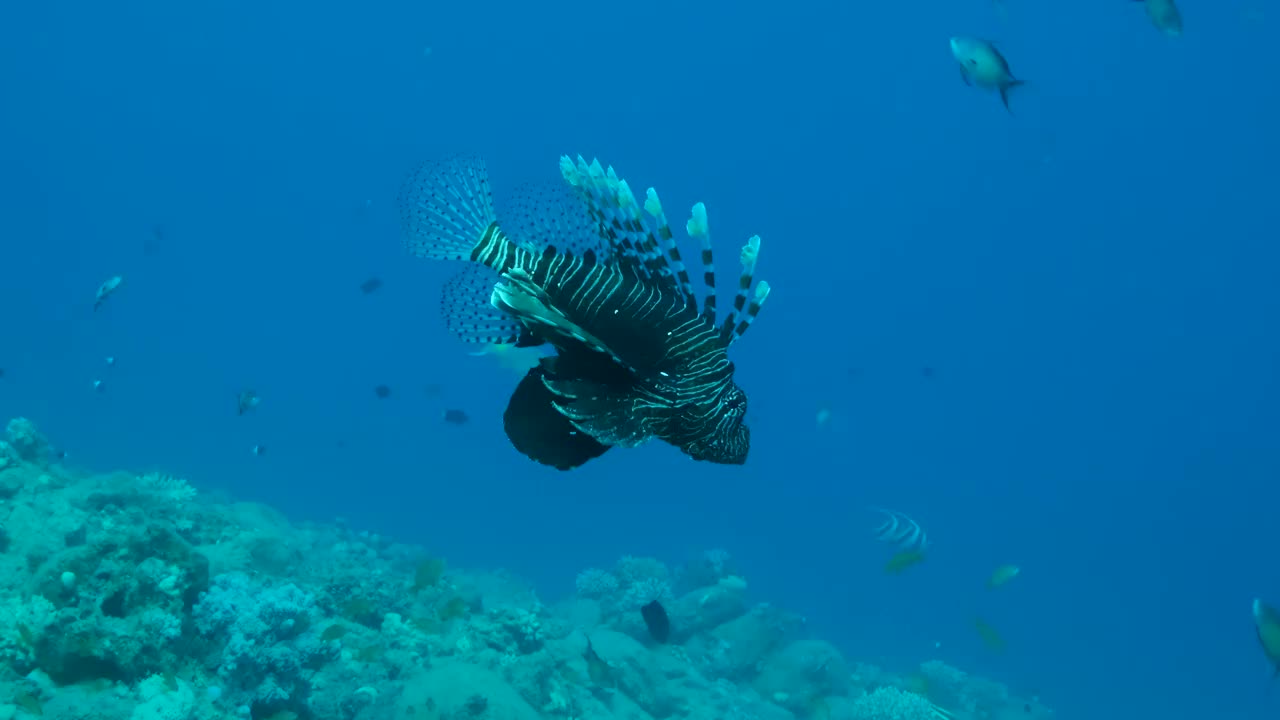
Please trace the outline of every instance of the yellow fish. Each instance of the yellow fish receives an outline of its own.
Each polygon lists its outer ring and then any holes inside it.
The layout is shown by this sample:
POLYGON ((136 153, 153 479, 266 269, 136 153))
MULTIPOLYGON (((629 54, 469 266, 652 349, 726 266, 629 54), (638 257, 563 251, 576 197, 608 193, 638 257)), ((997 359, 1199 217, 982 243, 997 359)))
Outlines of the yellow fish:
POLYGON ((1275 669, 1273 676, 1280 677, 1280 613, 1264 603, 1259 599, 1253 599, 1252 611, 1257 635, 1265 655, 1275 669))
POLYGON ((925 559, 925 554, 923 550, 914 549, 901 551, 892 556, 886 564, 884 569, 887 574, 899 574, 908 568, 921 562, 925 559))
POLYGON ((1020 574, 1020 567, 1013 565, 1002 565, 995 570, 988 580, 987 584, 988 588, 994 588, 1002 586, 1020 574))
POLYGON ((494 344, 485 346, 484 350, 468 353, 473 356, 493 356, 499 365, 518 374, 523 375, 538 364, 539 360, 545 353, 537 347, 518 347, 511 345, 494 344))
POLYGON ((996 652, 1003 652, 1006 646, 1005 642, 996 629, 982 619, 977 617, 974 623, 975 629, 984 643, 991 649, 996 652))

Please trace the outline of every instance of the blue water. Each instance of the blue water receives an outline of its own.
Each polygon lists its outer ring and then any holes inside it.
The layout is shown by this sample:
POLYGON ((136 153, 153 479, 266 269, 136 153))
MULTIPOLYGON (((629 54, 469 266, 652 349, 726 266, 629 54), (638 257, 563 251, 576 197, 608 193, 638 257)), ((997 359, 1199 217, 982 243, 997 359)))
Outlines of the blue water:
POLYGON ((1038 694, 1064 718, 1267 718, 1280 710, 1248 615, 1254 596, 1280 601, 1275 524, 1280 470, 1278 224, 1280 217, 1280 59, 1272 45, 1280 12, 1263 0, 1183 0, 1184 38, 1160 36, 1135 2, 1007 2, 1004 17, 982 0, 912 3, 583 3, 544 3, 12 3, 0 13, 0 368, 0 418, 26 414, 86 468, 160 468, 306 518, 334 518, 429 546, 459 565, 502 566, 535 580, 547 598, 570 592, 575 571, 629 552, 678 560, 697 549, 725 546, 739 559, 758 596, 801 612, 851 657, 905 671, 932 656, 1038 694), (755 328, 733 351, 750 396, 754 446, 745 468, 697 465, 667 446, 615 452, 568 475, 533 465, 505 445, 499 417, 518 375, 454 342, 436 314, 445 265, 412 259, 402 250, 394 194, 414 164, 456 150, 485 155, 498 193, 529 179, 554 179, 560 153, 598 156, 639 188, 657 186, 674 220, 705 200, 724 268, 749 234, 764 236, 759 274, 775 288, 755 328), (994 38, 1026 86, 1013 93, 1011 117, 995 97, 962 84, 946 43, 956 33, 994 38), (906 510, 927 528, 936 546, 927 563, 886 578, 867 505, 906 510), (1023 576, 994 594, 982 583, 999 563, 1019 563, 1023 576), (1001 630, 1009 650, 992 654, 972 628, 977 615, 1001 630), (126 282, 98 313, 91 310, 94 289, 114 273, 126 282), (236 417, 235 394, 250 386, 264 398, 257 412, 236 417), (440 422, 443 408, 463 408, 473 420, 462 428, 440 422), (368 297, 357 286, 372 275, 386 284, 368 297))

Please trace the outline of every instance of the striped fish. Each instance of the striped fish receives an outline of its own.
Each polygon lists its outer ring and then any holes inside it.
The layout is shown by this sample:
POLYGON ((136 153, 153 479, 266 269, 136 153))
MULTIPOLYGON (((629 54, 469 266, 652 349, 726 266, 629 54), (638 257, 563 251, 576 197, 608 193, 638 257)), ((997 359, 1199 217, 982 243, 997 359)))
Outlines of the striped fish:
POLYGON ((611 447, 635 447, 657 437, 698 460, 731 464, 745 463, 750 443, 746 424, 747 396, 733 380, 734 366, 726 351, 751 325, 770 291, 767 282, 753 282, 760 239, 753 236, 741 252, 742 271, 731 311, 717 316, 713 259, 704 206, 697 204, 685 230, 700 243, 706 296, 698 298, 655 190, 649 189, 642 203, 610 167, 561 157, 562 185, 526 190, 499 222, 485 165, 478 158, 457 157, 425 164, 411 174, 399 194, 406 248, 418 257, 469 262, 468 266, 446 286, 442 307, 450 329, 464 341, 524 345, 550 344, 557 352, 530 371, 513 395, 504 418, 508 438, 526 456, 561 469, 577 467, 611 447))

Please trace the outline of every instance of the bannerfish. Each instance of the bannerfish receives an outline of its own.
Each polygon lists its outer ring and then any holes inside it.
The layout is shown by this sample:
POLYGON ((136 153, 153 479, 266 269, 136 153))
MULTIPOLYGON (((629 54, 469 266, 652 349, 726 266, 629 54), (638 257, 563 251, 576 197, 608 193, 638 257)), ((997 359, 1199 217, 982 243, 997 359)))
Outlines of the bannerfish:
POLYGON ((667 643, 670 637, 671 628, 669 616, 661 603, 657 599, 641 607, 641 614, 651 637, 657 642, 661 644, 667 643))
POLYGON ((1011 111, 1009 104, 1009 90, 1024 84, 1013 76, 1007 61, 991 42, 968 36, 957 36, 950 39, 950 45, 953 56, 960 66, 961 77, 967 85, 987 90, 997 90, 1006 109, 1011 111))
POLYGON ((1257 635, 1265 656, 1274 668, 1273 677, 1280 677, 1280 613, 1264 603, 1259 599, 1253 599, 1252 612, 1257 635))
POLYGON ((466 156, 425 164, 410 175, 399 194, 406 247, 415 257, 472 262, 446 286, 442 307, 448 327, 463 341, 525 347, 549 344, 557 351, 531 368, 513 393, 504 417, 504 429, 513 446, 532 460, 564 470, 577 467, 613 447, 635 447, 657 437, 697 460, 725 464, 744 464, 750 447, 746 393, 736 384, 727 349, 748 330, 768 295, 769 284, 753 280, 761 239, 753 236, 741 251, 742 270, 733 307, 723 318, 717 317, 714 268, 705 205, 695 205, 685 231, 700 244, 706 294, 699 302, 656 191, 650 188, 641 202, 611 168, 564 156, 559 163, 564 184, 540 186, 518 197, 499 222, 484 162, 466 156))
POLYGON ((871 510, 884 517, 883 521, 874 531, 875 536, 878 541, 897 547, 901 551, 925 551, 930 545, 926 531, 916 521, 906 514, 897 511, 876 507, 871 510))
POLYGON ((1164 34, 1173 37, 1178 37, 1182 35, 1183 26, 1181 14, 1174 0, 1135 0, 1145 4, 1146 11, 1153 25, 1164 34))
POLYGON ((118 289, 122 282, 122 277, 117 275, 110 278, 101 284, 96 293, 93 309, 98 310, 107 299, 111 295, 118 289))
POLYGON ((260 402, 259 396, 253 390, 247 389, 240 392, 237 397, 237 407, 238 415, 243 415, 257 407, 260 402))

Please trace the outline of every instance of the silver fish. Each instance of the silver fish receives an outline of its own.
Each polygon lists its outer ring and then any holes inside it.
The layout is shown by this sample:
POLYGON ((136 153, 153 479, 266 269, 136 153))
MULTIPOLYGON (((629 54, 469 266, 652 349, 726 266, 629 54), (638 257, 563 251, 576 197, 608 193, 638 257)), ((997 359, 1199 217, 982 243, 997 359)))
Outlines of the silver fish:
POLYGON ((122 277, 117 275, 110 278, 101 284, 96 293, 94 305, 93 307, 95 311, 106 301, 106 299, 118 289, 122 282, 122 277))
POLYGON ((991 42, 968 36, 957 36, 950 39, 952 55, 960 66, 961 76, 966 84, 988 90, 997 90, 1005 107, 1009 109, 1008 95, 1010 90, 1025 83, 1014 77, 1007 61, 991 42))

